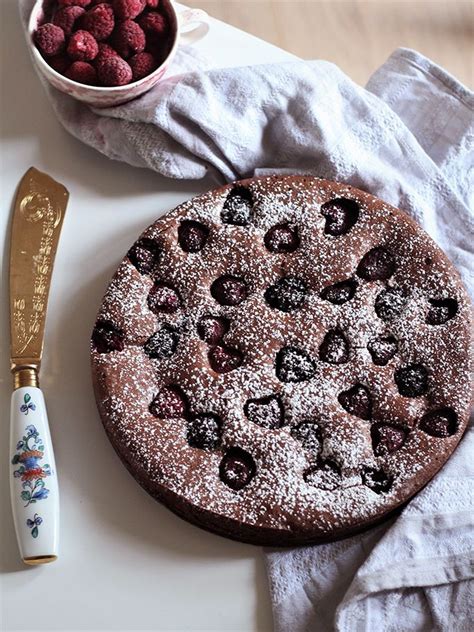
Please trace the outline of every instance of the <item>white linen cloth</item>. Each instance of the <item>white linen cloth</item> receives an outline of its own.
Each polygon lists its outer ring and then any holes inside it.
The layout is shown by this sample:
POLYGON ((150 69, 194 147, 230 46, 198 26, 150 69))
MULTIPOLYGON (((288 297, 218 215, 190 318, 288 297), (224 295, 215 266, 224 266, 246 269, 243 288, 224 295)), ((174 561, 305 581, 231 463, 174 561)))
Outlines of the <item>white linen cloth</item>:
MULTIPOLYGON (((154 170, 172 178, 201 178, 210 172, 218 181, 228 181, 257 173, 306 173, 346 182, 370 192, 413 216, 447 253, 460 272, 472 297, 474 293, 474 219, 472 209, 474 161, 474 95, 446 72, 413 50, 398 49, 362 89, 332 64, 323 61, 290 63, 193 72, 195 53, 182 48, 167 79, 138 100, 115 108, 92 109, 45 85, 56 115, 69 132, 109 157, 154 170)), ((276 631, 292 632, 337 630, 342 632, 471 631, 474 627, 471 607, 474 571, 472 531, 474 518, 473 477, 473 433, 471 429, 447 465, 396 519, 367 532, 335 543, 298 549, 266 551, 266 556, 276 631)), ((24 20, 33 0, 19 0, 24 20)))
MULTIPOLYGON (((470 632, 474 629, 474 529, 474 431, 472 422, 460 445, 441 472, 407 506, 399 517, 379 527, 335 543, 286 551, 267 551, 267 566, 271 589, 276 632, 325 632, 333 629, 342 632, 470 632)), ((472 298, 474 291, 472 268, 474 245, 473 215, 474 137, 474 95, 439 67, 414 51, 400 49, 372 76, 366 88, 389 106, 417 141, 417 148, 410 143, 410 153, 419 166, 433 163, 425 173, 425 182, 417 184, 419 198, 412 197, 413 173, 406 155, 396 164, 389 157, 390 176, 400 187, 395 205, 411 213, 449 254, 460 270, 472 298), (430 190, 428 196, 430 209, 421 201, 430 190), (465 250, 460 259, 454 253, 465 250), (450 204, 457 198, 456 208, 450 204), (412 206, 418 200, 419 208, 412 206)), ((387 160, 387 147, 374 147, 373 161, 387 160)), ((387 189, 371 181, 368 190, 373 192, 387 189)), ((365 164, 360 188, 367 188, 365 164)))

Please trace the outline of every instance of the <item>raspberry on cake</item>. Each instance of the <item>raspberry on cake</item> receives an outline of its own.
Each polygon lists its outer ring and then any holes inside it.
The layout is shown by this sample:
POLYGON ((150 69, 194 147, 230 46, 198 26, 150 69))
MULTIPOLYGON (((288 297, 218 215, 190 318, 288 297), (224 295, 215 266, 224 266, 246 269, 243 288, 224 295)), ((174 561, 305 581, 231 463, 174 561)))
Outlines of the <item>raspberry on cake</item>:
MULTIPOLYGON (((472 392, 472 307, 456 271, 438 247, 407 215, 357 188, 312 177, 289 176, 248 179, 191 199, 151 225, 127 252, 103 300, 91 341, 93 381, 100 415, 113 446, 137 481, 153 496, 186 520, 226 537, 267 546, 300 545, 343 537, 375 524, 403 505, 434 476, 452 453, 468 424, 472 392)), ((114 57, 101 64, 126 61, 114 57)))
POLYGON ((202 340, 211 345, 216 345, 223 337, 228 330, 230 325, 229 320, 224 317, 216 317, 208 315, 204 315, 199 321, 197 325, 197 332, 202 340))
POLYGON ((294 252, 299 247, 300 242, 296 225, 295 227, 287 223, 272 226, 265 235, 264 240, 265 245, 270 252, 283 253, 294 252))

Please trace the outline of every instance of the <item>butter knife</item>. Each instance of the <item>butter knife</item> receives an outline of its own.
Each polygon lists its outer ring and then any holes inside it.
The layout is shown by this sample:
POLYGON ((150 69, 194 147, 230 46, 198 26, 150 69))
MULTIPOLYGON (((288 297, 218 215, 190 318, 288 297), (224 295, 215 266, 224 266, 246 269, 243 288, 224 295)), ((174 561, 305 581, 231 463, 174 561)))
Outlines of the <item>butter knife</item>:
POLYGON ((59 539, 59 501, 58 482, 45 402, 38 382, 43 348, 46 310, 55 255, 69 195, 65 187, 34 168, 29 168, 20 182, 15 201, 11 231, 10 270, 10 302, 11 368, 14 386, 11 402, 10 459, 10 480, 11 502, 16 533, 21 556, 24 562, 31 565, 48 563, 57 559, 59 539))

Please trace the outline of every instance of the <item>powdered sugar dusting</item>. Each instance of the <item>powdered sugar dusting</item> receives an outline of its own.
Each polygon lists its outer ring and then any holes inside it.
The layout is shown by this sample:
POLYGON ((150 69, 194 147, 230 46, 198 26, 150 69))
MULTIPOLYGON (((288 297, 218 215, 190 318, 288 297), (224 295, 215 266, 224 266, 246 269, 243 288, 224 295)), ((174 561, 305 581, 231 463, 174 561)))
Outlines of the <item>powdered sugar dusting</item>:
MULTIPOLYGON (((192 506, 253 529, 252 537, 258 541, 258 529, 275 529, 284 543, 286 533, 302 540, 328 536, 370 522, 401 503, 427 482, 453 450, 466 424, 470 400, 469 350, 471 313, 468 299, 451 265, 431 240, 402 213, 358 190, 313 178, 262 178, 240 183, 251 191, 252 208, 241 198, 230 199, 226 207, 242 223, 251 216, 247 226, 221 222, 229 186, 185 203, 148 229, 143 236, 157 240, 162 253, 154 275, 140 274, 126 257, 108 290, 99 315, 125 331, 125 350, 103 354, 91 351, 98 403, 105 426, 117 450, 147 488, 161 498, 167 489, 192 506), (189 420, 155 418, 147 408, 156 394, 167 384, 178 384, 188 398, 191 415, 211 413, 223 421, 219 447, 205 450, 188 445, 189 420), (225 318, 230 323, 221 344, 239 350, 245 359, 239 368, 220 374, 212 370, 209 360, 210 346, 198 336, 197 325, 206 316, 225 318), (244 449, 255 460, 256 474, 241 491, 234 491, 219 477, 219 466, 228 448, 244 449), (358 219, 345 235, 327 235, 320 205, 334 198, 346 198, 359 203, 358 219), (454 436, 440 440, 419 430, 418 421, 427 410, 446 405, 456 409, 460 428, 454 436), (388 249, 396 265, 388 279, 369 281, 359 277, 356 270, 364 255, 377 246, 388 249), (371 424, 381 421, 408 429, 407 439, 400 449, 380 457, 373 454, 371 424), (403 397, 394 380, 395 369, 414 363, 422 364, 428 372, 428 391, 420 397, 403 397), (249 295, 240 304, 227 306, 219 304, 210 293, 211 283, 224 274, 244 279, 249 295), (303 280, 307 292, 290 297, 288 311, 274 308, 264 297, 268 288, 288 276, 303 280), (298 231, 299 247, 292 253, 268 252, 264 238, 269 228, 285 223, 298 231), (357 384, 367 387, 372 404, 371 419, 362 419, 344 410, 337 397, 357 384), (181 219, 202 222, 210 231, 200 252, 185 252, 178 243, 178 229, 181 219), (174 287, 181 300, 175 312, 149 311, 148 295, 156 280, 174 287), (142 347, 154 333, 168 327, 180 333, 174 352, 150 359, 142 347), (253 422, 244 412, 247 400, 274 397, 270 405, 283 408, 283 427, 270 427, 260 409, 253 422), (438 327, 427 323, 431 299, 455 299, 459 309, 454 317, 438 327), (397 342, 396 354, 384 365, 374 364, 368 346, 374 339, 394 337, 397 342), (340 305, 320 296, 327 286, 349 279, 357 279, 355 294, 340 305), (306 445, 290 433, 303 420, 318 423, 322 450, 306 445), (320 349, 329 331, 341 332, 348 346, 343 359, 340 348, 331 348, 327 362, 320 357, 320 349), (375 306, 380 293, 392 288, 398 290, 388 302, 389 319, 378 316, 375 306), (387 492, 375 492, 382 471, 393 482, 387 492), (280 351, 288 348, 284 376, 274 366, 280 351)), ((335 220, 340 231, 344 219, 336 210, 335 220)), ((215 436, 215 422, 209 422, 209 436, 215 436)))

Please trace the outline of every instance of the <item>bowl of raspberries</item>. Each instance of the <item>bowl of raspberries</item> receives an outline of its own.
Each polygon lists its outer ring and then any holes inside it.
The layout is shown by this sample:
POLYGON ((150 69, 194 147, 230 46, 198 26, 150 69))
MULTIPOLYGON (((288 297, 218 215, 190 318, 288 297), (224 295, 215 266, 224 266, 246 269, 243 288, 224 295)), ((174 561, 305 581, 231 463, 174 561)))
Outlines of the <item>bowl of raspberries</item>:
POLYGON ((153 87, 165 74, 176 50, 180 37, 187 43, 194 43, 208 31, 207 15, 201 10, 188 10, 178 15, 170 0, 38 0, 32 10, 29 26, 33 59, 42 76, 57 89, 95 107, 112 107, 138 97, 153 87))

